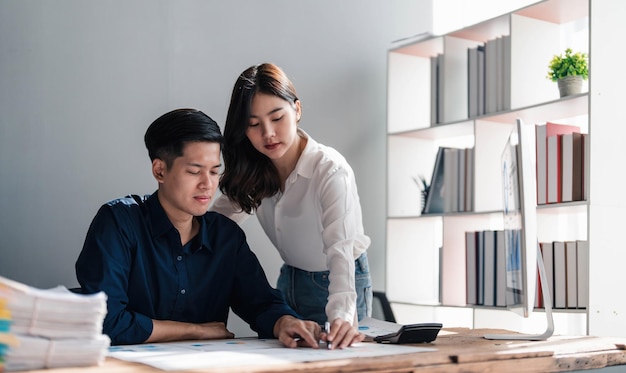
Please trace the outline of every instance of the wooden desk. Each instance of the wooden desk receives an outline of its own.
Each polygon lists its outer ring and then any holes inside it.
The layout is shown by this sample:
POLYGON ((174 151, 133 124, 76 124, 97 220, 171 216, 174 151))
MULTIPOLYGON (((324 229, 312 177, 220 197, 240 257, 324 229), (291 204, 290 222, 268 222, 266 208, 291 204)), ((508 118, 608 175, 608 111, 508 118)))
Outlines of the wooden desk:
MULTIPOLYGON (((626 338, 592 337, 553 337, 546 341, 496 341, 483 339, 483 334, 510 333, 504 330, 452 328, 445 329, 433 343, 419 346, 435 347, 438 351, 370 358, 333 360, 266 367, 245 367, 245 372, 333 372, 482 372, 557 372, 600 368, 617 365, 626 365, 626 338), (445 332, 453 332, 453 334, 442 334, 445 332)), ((102 366, 30 371, 40 373, 145 373, 165 372, 145 365, 107 358, 102 366)), ((229 372, 238 372, 242 369, 227 369, 196 370, 184 371, 198 373, 229 372)))

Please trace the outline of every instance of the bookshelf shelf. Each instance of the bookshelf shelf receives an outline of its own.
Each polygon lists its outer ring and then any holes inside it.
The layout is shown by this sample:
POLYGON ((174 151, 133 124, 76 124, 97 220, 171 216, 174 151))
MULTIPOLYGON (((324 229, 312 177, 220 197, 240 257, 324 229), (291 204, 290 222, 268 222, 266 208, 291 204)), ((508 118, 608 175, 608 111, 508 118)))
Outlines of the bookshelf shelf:
MULTIPOLYGON (((592 96, 586 83, 581 94, 560 98, 556 84, 546 79, 548 60, 569 46, 587 52, 590 48, 589 9, 593 0, 543 0, 526 7, 444 35, 434 36, 392 48, 388 52, 387 175, 387 294, 393 305, 410 315, 406 322, 419 322, 418 315, 448 326, 491 327, 488 320, 508 320, 510 311, 503 307, 466 305, 465 231, 503 230, 502 209, 501 154, 518 117, 526 123, 540 124, 548 121, 578 125, 583 133, 591 134, 590 108, 592 96), (468 211, 456 211, 421 214, 420 191, 413 179, 422 175, 430 184, 439 147, 473 148, 472 208, 468 211), (500 48, 501 75, 495 75, 497 84, 484 93, 483 110, 472 111, 471 76, 469 50, 497 39, 507 39, 500 48), (482 317, 486 310, 490 317, 482 317)), ((590 202, 578 201, 537 206, 538 240, 589 240, 590 202)), ((554 309, 559 318, 556 334, 588 333, 587 310, 554 309)))

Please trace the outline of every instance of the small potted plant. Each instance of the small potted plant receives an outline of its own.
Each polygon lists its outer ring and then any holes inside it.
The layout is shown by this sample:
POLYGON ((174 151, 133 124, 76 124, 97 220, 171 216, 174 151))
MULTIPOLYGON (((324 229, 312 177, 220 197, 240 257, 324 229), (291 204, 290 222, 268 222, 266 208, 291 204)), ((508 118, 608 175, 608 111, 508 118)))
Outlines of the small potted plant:
POLYGON ((583 80, 588 79, 588 64, 587 59, 588 57, 586 53, 578 52, 574 53, 571 48, 567 48, 564 55, 554 55, 548 66, 549 68, 547 78, 557 83, 561 97, 579 93, 581 92, 583 80))

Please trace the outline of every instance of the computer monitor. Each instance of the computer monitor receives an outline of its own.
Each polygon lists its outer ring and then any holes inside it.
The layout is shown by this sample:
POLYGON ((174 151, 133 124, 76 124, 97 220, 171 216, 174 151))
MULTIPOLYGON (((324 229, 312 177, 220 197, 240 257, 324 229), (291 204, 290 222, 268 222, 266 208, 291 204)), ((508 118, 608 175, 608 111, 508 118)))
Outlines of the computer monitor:
POLYGON ((503 209, 505 244, 506 270, 506 299, 508 308, 526 318, 530 316, 534 307, 537 272, 541 281, 543 298, 547 320, 547 330, 540 334, 494 334, 484 335, 488 339, 545 340, 553 334, 554 326, 551 309, 551 300, 537 238, 536 217, 536 168, 535 125, 525 125, 521 119, 517 119, 515 128, 511 133, 506 144, 501 157, 501 169, 504 203, 503 209))

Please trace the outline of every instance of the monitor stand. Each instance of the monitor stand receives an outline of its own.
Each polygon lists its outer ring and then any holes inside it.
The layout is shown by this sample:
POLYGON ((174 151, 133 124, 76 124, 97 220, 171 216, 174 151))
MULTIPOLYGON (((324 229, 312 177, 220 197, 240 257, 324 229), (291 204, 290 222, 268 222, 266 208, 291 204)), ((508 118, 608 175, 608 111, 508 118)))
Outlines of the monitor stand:
POLYGON ((547 320, 547 328, 542 334, 488 334, 483 337, 487 339, 498 340, 525 340, 538 341, 545 340, 552 336, 554 331, 554 322, 552 314, 552 309, 551 296, 546 277, 545 269, 541 253, 539 244, 537 244, 537 263, 542 290, 544 307, 547 320))

